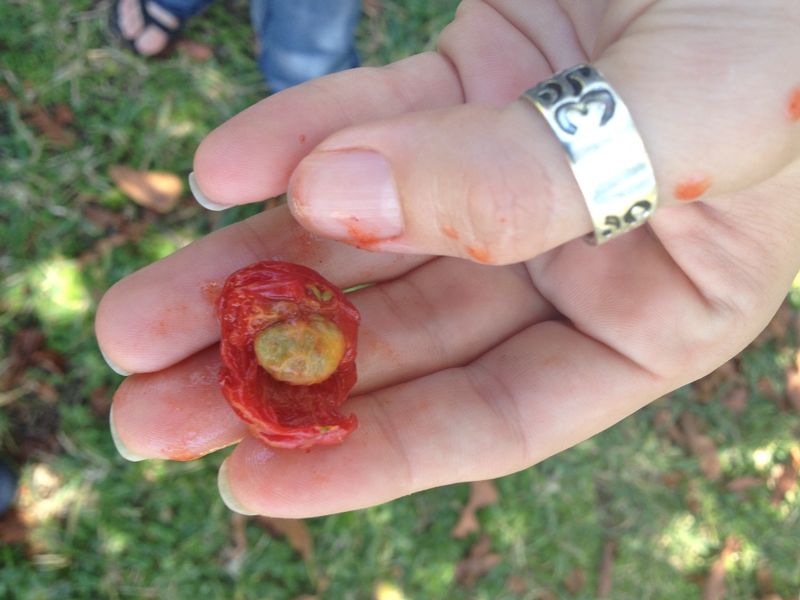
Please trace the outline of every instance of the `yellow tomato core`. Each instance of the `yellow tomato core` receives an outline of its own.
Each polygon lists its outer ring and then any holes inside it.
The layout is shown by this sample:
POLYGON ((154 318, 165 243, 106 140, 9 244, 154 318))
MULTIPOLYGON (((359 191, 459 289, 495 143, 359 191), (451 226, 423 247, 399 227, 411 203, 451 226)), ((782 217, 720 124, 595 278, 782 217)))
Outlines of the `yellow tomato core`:
POLYGON ((255 337, 254 348, 258 363, 275 379, 295 385, 310 385, 323 382, 335 372, 344 354, 345 342, 343 334, 333 322, 321 316, 315 315, 308 319, 279 322, 268 327, 255 337))

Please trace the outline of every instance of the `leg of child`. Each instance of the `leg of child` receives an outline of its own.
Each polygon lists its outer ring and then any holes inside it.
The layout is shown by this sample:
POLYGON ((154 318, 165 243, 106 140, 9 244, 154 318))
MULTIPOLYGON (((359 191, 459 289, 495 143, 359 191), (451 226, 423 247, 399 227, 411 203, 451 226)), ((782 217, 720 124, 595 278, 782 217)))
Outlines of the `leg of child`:
POLYGON ((359 60, 355 44, 354 31, 360 15, 361 0, 251 0, 251 11, 253 24, 259 44, 257 54, 258 63, 271 91, 276 92, 307 80, 334 72, 358 66, 359 60))

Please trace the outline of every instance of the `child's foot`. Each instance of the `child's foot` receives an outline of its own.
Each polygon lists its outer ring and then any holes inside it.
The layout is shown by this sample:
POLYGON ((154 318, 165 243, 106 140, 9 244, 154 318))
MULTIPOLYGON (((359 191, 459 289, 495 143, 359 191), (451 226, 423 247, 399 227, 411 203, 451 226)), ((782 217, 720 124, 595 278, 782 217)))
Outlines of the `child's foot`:
POLYGON ((118 0, 112 5, 110 19, 111 27, 122 39, 130 44, 134 51, 143 56, 153 56, 164 52, 175 38, 181 26, 180 19, 152 0, 118 0))

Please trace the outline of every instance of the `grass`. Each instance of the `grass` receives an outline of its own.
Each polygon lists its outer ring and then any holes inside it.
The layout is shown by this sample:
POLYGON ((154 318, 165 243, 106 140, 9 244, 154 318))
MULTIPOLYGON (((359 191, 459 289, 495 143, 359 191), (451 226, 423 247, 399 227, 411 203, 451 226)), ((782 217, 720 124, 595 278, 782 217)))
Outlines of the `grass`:
MULTIPOLYGON (((737 371, 750 399, 738 416, 721 401, 734 383, 723 379, 709 393, 690 385, 643 410, 604 433, 529 470, 499 480, 500 502, 481 511, 481 524, 501 562, 469 588, 455 582, 456 566, 477 538, 453 539, 449 533, 469 492, 465 484, 424 492, 372 509, 309 520, 315 547, 313 564, 306 564, 284 539, 270 536, 252 520, 244 523, 243 539, 236 540, 237 522, 217 498, 215 475, 224 453, 190 463, 127 463, 115 453, 107 428, 108 397, 120 380, 101 361, 92 332, 93 312, 103 291, 119 278, 212 230, 259 210, 247 207, 211 217, 188 200, 170 215, 154 217, 128 201, 112 184, 107 169, 115 164, 187 174, 195 147, 210 129, 264 95, 253 57, 246 1, 222 2, 189 26, 188 36, 214 47, 213 59, 197 63, 180 53, 166 60, 144 61, 110 44, 105 32, 107 2, 38 0, 0 2, 0 80, 5 98, 0 109, 0 346, 7 368, 13 345, 25 330, 45 331, 44 347, 63 364, 34 361, 13 388, 0 391, 0 448, 21 465, 24 499, 36 519, 28 524, 27 542, 0 545, 0 597, 31 599, 70 598, 295 598, 307 593, 326 598, 371 598, 378 583, 394 584, 409 598, 594 598, 603 545, 612 540, 616 545, 613 598, 699 598, 702 581, 729 535, 740 541, 726 565, 729 598, 746 599, 765 594, 764 571, 768 568, 774 589, 784 600, 800 594, 800 495, 796 488, 776 504, 766 483, 734 494, 726 484, 743 476, 767 478, 798 444, 800 415, 781 409, 769 389, 782 395, 786 370, 799 347, 793 334, 774 336, 737 357, 737 371), (723 465, 720 481, 708 480, 693 457, 655 426, 687 412, 699 417, 717 448, 723 465), (67 105, 74 114, 74 144, 59 145, 31 124, 31 108, 67 105), (118 244, 109 246, 103 241, 122 231, 118 244)), ((434 46, 436 32, 451 18, 456 1, 388 0, 362 24, 359 37, 366 64, 380 64, 434 46)), ((800 305, 800 280, 790 299, 800 305)))

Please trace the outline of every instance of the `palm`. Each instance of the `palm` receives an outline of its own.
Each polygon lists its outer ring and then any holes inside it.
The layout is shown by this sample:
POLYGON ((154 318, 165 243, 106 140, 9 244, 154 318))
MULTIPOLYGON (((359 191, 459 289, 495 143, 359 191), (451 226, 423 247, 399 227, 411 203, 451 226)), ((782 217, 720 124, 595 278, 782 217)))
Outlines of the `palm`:
MULTIPOLYGON (((719 365, 755 335, 776 306, 796 266, 798 209, 787 190, 798 190, 797 169, 770 176, 789 161, 783 160, 720 178, 722 189, 740 190, 707 203, 663 209, 650 225, 601 248, 559 238, 562 216, 557 208, 546 212, 532 232, 542 253, 527 263, 501 267, 480 265, 460 259, 376 254, 309 237, 283 209, 276 209, 216 233, 127 279, 111 290, 98 311, 98 336, 107 354, 138 374, 126 380, 115 398, 113 422, 123 443, 144 456, 187 460, 244 438, 227 463, 227 475, 238 498, 261 511, 284 516, 319 514, 374 504, 424 487, 497 476, 525 467, 602 430, 653 399, 719 365), (360 336, 359 381, 351 407, 362 424, 344 445, 303 454, 267 450, 250 437, 222 400, 215 380, 217 324, 202 291, 238 268, 266 257, 305 263, 343 287, 367 281, 377 284, 352 294, 365 323, 360 336)), ((217 197, 255 200, 284 191, 295 165, 314 145, 342 127, 412 111, 445 107, 463 101, 504 105, 553 70, 587 59, 581 48, 600 46, 600 57, 623 51, 647 61, 669 61, 670 39, 652 12, 621 14, 601 26, 593 14, 574 15, 576 35, 537 39, 537 20, 506 19, 484 3, 469 3, 442 37, 441 48, 457 67, 458 81, 438 55, 424 55, 386 71, 360 71, 335 76, 267 99, 214 133, 198 152, 195 170, 217 197), (476 55, 475 42, 506 41, 499 51, 476 55), (310 143, 297 145, 298 134, 310 143)), ((737 105, 712 117, 722 122, 749 118, 737 105)), ((658 130, 642 132, 656 157, 663 151, 658 130)), ((633 84, 621 92, 633 103, 640 90, 633 84)), ((691 129, 693 112, 678 124, 691 129)), ((682 43, 693 44, 691 31, 682 43)))

